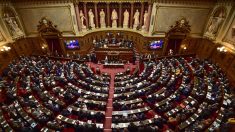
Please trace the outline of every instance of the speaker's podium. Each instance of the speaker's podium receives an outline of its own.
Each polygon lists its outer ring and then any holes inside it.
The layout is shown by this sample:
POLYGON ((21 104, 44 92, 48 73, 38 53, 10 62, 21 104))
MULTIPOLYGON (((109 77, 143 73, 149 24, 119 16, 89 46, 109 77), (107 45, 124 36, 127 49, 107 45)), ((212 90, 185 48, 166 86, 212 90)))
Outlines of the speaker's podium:
POLYGON ((133 57, 133 52, 132 48, 126 48, 115 45, 111 45, 111 44, 106 47, 99 47, 95 48, 95 52, 97 59, 98 60, 100 61, 105 60, 106 56, 107 56, 109 61, 118 61, 122 60, 127 61, 132 61, 133 57))
POLYGON ((124 68, 124 64, 122 59, 121 61, 119 58, 119 52, 115 52, 117 51, 113 52, 108 52, 108 54, 105 58, 103 67, 106 68, 124 68))
POLYGON ((111 52, 107 52, 107 56, 109 61, 111 61, 116 62, 120 60, 119 56, 120 58, 120 53, 117 51, 109 51, 111 52))

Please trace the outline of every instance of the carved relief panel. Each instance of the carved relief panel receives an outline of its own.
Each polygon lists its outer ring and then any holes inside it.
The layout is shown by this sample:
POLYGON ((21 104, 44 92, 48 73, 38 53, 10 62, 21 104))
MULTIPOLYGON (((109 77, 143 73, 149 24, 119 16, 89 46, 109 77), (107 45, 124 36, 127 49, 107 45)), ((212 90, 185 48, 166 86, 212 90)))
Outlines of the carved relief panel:
POLYGON ((9 7, 5 7, 4 9, 3 7, 2 16, 2 17, 7 28, 10 34, 13 39, 17 39, 23 37, 24 35, 24 33, 21 27, 18 19, 16 14, 13 10, 13 9, 9 7))

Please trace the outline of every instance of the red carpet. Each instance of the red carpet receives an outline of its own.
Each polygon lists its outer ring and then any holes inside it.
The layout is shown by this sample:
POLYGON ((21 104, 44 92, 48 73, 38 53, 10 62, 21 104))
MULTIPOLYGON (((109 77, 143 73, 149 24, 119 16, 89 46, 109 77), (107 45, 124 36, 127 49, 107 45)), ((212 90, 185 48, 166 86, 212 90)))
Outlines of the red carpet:
POLYGON ((137 67, 138 63, 136 65, 130 64, 126 64, 125 63, 124 68, 103 68, 103 66, 104 65, 100 64, 89 63, 91 62, 87 63, 90 67, 92 69, 96 69, 98 67, 100 69, 101 73, 108 73, 111 77, 110 81, 109 96, 106 108, 105 118, 104 127, 104 132, 110 132, 112 131, 111 127, 112 121, 112 113, 113 109, 112 105, 113 105, 114 87, 114 78, 116 74, 116 73, 121 72, 125 72, 127 68, 131 68, 130 69, 132 73, 136 67, 137 67))

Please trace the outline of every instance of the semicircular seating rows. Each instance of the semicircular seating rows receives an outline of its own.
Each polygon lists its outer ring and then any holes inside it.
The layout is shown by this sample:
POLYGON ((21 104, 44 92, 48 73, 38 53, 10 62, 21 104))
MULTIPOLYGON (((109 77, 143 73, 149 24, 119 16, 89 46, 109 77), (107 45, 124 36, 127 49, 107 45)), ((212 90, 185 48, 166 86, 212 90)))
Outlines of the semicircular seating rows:
MULTIPOLYGON (((117 74, 114 79, 114 87, 112 121, 111 125, 112 131, 146 131, 205 131, 203 130, 213 131, 224 128, 227 119, 234 116, 234 107, 235 102, 232 96, 228 80, 219 67, 205 60, 203 61, 193 57, 175 57, 143 62, 143 70, 139 72, 121 72, 117 74)), ((79 62, 66 59, 60 59, 38 56, 22 57, 13 61, 3 73, 3 78, 0 83, 1 93, 0 99, 1 103, 0 115, 1 124, 0 126, 3 131, 63 131, 69 132, 78 131, 103 131, 105 120, 106 109, 109 96, 109 90, 111 77, 105 73, 97 74, 84 62, 79 62)))

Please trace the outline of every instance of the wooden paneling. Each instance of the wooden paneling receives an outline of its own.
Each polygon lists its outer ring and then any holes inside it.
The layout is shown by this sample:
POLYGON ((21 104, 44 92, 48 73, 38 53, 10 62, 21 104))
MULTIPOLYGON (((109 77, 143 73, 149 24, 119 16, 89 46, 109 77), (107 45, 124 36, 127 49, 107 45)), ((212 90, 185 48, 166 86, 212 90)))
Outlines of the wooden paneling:
POLYGON ((222 53, 218 51, 217 52, 217 47, 222 46, 214 43, 209 40, 203 39, 202 39, 200 44, 199 45, 196 53, 199 58, 202 59, 208 59, 212 61, 214 63, 218 64, 219 67, 226 73, 228 78, 229 78, 230 82, 234 87, 235 85, 235 54, 230 52, 222 53))
MULTIPOLYGON (((105 38, 107 33, 110 32, 115 36, 118 34, 116 33, 121 33, 123 34, 123 38, 126 39, 132 40, 134 43, 135 48, 140 52, 138 53, 150 53, 154 52, 160 56, 161 54, 162 56, 163 48, 158 50, 149 50, 148 47, 149 43, 154 40, 158 40, 160 39, 164 40, 164 38, 150 37, 145 37, 138 33, 129 31, 119 31, 113 30, 115 31, 99 31, 90 33, 82 37, 65 37, 64 39, 68 40, 72 40, 74 39, 78 40, 80 45, 80 49, 78 50, 67 50, 65 49, 66 53, 71 54, 73 54, 73 52, 78 53, 82 55, 86 54, 93 48, 93 44, 92 43, 94 39, 98 40, 103 39, 105 38)), ((66 47, 62 47, 64 48, 66 47)))
MULTIPOLYGON (((217 63, 227 75, 233 85, 235 85, 235 54, 230 53, 232 52, 221 53, 217 51, 218 44, 215 44, 209 40, 200 38, 188 38, 181 43, 188 48, 185 50, 181 49, 180 54, 195 54, 201 59, 210 59, 213 63, 217 63)), ((80 50, 66 50, 64 45, 61 47, 65 49, 66 54, 74 54, 72 53, 83 55, 87 54, 93 47, 92 43, 93 39, 97 39, 97 40, 105 38, 107 32, 112 32, 115 36, 118 32, 122 32, 124 39, 129 39, 134 41, 134 45, 138 52, 143 54, 150 53, 154 52, 160 56, 163 54, 163 49, 158 50, 154 51, 148 49, 148 45, 151 41, 156 40, 163 39, 165 38, 149 37, 145 37, 140 34, 135 32, 125 31, 99 31, 97 32, 93 32, 86 35, 82 37, 64 37, 63 39, 71 40, 75 39, 79 40, 80 46, 80 50)), ((37 37, 30 38, 24 38, 16 41, 16 42, 6 45, 11 47, 11 50, 8 52, 0 52, 0 71, 9 64, 9 62, 19 56, 24 55, 28 56, 29 55, 39 55, 46 54, 46 51, 41 50, 42 44, 41 40, 37 37)))
POLYGON ((28 56, 33 54, 42 55, 43 53, 41 47, 39 43, 40 42, 38 38, 25 38, 18 40, 16 42, 9 44, 5 45, 11 47, 11 50, 7 52, 0 52, 0 71, 4 70, 2 69, 5 68, 6 68, 9 63, 14 59, 20 56, 28 56))

